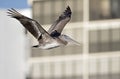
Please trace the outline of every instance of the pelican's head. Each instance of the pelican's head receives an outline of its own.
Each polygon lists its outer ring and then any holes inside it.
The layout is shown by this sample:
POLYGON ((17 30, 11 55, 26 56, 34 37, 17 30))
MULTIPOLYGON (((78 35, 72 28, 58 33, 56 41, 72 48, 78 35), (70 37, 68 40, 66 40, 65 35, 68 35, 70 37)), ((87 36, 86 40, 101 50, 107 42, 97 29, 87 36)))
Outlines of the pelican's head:
POLYGON ((70 44, 71 43, 72 44, 79 45, 80 47, 81 44, 70 37, 66 35, 62 34, 61 37, 61 39, 69 43, 70 44))

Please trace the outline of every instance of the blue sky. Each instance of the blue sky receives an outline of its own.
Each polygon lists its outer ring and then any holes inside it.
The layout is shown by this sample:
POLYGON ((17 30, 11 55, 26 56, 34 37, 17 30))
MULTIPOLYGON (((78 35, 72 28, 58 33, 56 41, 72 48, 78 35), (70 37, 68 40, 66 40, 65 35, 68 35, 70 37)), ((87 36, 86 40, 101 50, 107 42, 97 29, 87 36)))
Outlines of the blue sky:
POLYGON ((27 2, 27 0, 0 0, 0 8, 17 8, 21 9, 30 7, 27 2))

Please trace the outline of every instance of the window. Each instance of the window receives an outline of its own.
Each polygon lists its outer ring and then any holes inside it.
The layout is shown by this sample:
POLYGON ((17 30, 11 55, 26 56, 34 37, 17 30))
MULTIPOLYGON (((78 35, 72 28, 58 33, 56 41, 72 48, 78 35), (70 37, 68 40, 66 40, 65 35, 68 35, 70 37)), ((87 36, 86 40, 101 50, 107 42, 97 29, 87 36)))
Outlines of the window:
POLYGON ((98 20, 109 19, 113 19, 120 18, 120 0, 90 0, 90 20, 98 20))
POLYGON ((120 28, 116 28, 112 29, 114 28, 111 28, 107 29, 103 29, 99 30, 101 29, 97 30, 91 30, 89 33, 89 49, 90 53, 94 52, 98 52, 113 51, 119 51, 120 49, 120 28))
MULTIPOLYGON (((32 6, 33 12, 33 18, 37 20, 39 23, 44 24, 50 24, 54 22, 58 17, 65 9, 67 5, 65 1, 66 0, 37 0, 33 1, 33 8, 32 6)), ((73 17, 72 17, 71 22, 73 22, 82 21, 83 19, 83 0, 70 0, 68 1, 67 1, 69 5, 70 6, 73 13, 72 12, 72 16, 75 16, 73 17)))

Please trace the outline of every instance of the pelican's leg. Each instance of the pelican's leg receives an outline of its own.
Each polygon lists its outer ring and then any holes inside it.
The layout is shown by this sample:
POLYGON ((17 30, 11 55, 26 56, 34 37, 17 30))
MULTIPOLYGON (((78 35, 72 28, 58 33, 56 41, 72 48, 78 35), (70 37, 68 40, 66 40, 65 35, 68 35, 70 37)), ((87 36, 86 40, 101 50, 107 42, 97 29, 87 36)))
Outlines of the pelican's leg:
POLYGON ((40 46, 38 45, 36 45, 31 47, 36 48, 40 46))

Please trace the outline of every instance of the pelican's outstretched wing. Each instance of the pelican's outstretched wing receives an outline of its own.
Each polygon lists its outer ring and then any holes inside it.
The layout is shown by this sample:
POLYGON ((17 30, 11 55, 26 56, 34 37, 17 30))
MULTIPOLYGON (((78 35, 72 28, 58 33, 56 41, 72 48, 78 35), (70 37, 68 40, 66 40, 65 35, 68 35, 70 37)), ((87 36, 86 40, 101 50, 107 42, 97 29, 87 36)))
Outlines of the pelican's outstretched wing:
POLYGON ((54 35, 55 32, 56 34, 56 32, 60 34, 61 34, 62 31, 66 24, 70 21, 72 12, 71 11, 70 7, 68 6, 66 9, 59 17, 52 25, 48 31, 49 34, 54 35))
POLYGON ((6 13, 10 14, 7 16, 11 16, 11 17, 16 19, 19 20, 22 25, 33 35, 36 39, 39 39, 40 35, 43 34, 48 34, 49 35, 47 31, 46 33, 46 29, 45 31, 40 24, 36 21, 25 16, 16 11, 16 10, 12 8, 7 10, 9 11, 6 13))

